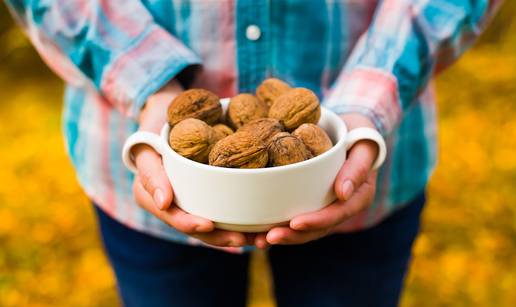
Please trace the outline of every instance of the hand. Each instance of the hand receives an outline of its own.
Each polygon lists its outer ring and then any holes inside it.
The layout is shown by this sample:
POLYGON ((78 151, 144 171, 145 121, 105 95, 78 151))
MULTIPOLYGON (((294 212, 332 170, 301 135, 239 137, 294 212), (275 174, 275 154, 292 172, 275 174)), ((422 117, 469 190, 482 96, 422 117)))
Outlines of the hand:
MULTIPOLYGON (((203 218, 189 214, 173 204, 173 191, 163 167, 160 155, 147 145, 139 145, 132 149, 138 171, 133 187, 133 191, 137 204, 167 224, 181 232, 196 238, 208 244, 222 247, 229 246, 233 247, 246 245, 247 237, 241 233, 215 230, 213 222, 203 218)), ((166 117, 168 106, 173 99, 182 92, 182 88, 176 81, 172 81, 154 95, 150 96, 139 118, 140 130, 158 133, 166 121, 166 117)))
MULTIPOLYGON (((318 239, 332 233, 333 229, 369 207, 374 199, 376 188, 377 171, 370 171, 378 153, 378 146, 373 141, 359 141, 348 151, 348 157, 340 169, 334 184, 334 189, 338 199, 333 203, 318 211, 301 215, 292 219, 288 226, 274 228, 267 232, 256 236, 254 243, 258 248, 265 248, 272 244, 300 244, 318 239)), ((358 114, 348 114, 341 116, 349 130, 361 127, 375 128, 372 122, 365 116, 358 114)))

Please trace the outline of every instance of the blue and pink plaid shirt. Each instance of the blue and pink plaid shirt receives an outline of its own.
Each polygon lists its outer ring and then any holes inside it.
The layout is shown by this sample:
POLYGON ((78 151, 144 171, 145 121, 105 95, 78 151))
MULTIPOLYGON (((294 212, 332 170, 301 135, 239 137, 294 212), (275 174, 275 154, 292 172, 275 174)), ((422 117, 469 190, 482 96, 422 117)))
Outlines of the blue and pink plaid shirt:
POLYGON ((387 140, 389 156, 379 174, 376 199, 369 209, 339 227, 340 232, 371 227, 402 207, 424 190, 436 162, 436 127, 434 102, 431 80, 435 73, 448 66, 472 44, 496 9, 500 1, 470 0, 186 0, 54 0, 39 1, 5 0, 8 5, 45 61, 67 84, 63 122, 68 152, 77 171, 79 181, 89 197, 107 213, 129 227, 164 238, 194 244, 198 242, 178 232, 139 207, 135 202, 132 192, 133 175, 122 165, 121 151, 124 140, 138 128, 137 117, 148 96, 190 66, 201 64, 203 68, 192 77, 190 86, 209 89, 222 97, 232 96, 240 92, 252 92, 264 78, 275 76, 293 85, 310 88, 320 96, 324 105, 338 113, 359 112, 371 118, 387 140))

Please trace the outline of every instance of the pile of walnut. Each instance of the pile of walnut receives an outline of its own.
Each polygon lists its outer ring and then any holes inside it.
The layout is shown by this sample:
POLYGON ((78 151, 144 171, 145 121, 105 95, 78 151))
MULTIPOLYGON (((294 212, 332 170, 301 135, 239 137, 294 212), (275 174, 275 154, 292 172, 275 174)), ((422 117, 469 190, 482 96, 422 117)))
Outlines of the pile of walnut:
POLYGON ((256 90, 256 96, 249 94, 240 94, 232 98, 231 97, 225 117, 218 97, 209 91, 201 89, 187 90, 173 100, 168 109, 168 123, 172 127, 169 137, 169 144, 178 154, 195 161, 221 167, 236 168, 261 168, 269 166, 279 166, 304 161, 321 154, 333 146, 326 132, 317 125, 321 112, 318 97, 311 91, 304 88, 292 88, 281 80, 271 78, 264 81, 256 90))

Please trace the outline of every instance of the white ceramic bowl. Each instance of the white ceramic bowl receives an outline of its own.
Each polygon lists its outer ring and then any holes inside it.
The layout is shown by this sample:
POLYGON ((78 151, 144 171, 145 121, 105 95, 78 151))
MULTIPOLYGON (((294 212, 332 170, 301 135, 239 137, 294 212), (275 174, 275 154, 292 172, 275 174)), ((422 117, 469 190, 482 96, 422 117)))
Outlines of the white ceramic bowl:
MULTIPOLYGON (((284 224, 297 215, 318 210, 335 200, 333 184, 338 171, 346 158, 346 152, 357 140, 368 139, 377 143, 380 150, 374 167, 379 167, 385 158, 386 152, 385 144, 380 134, 373 129, 365 128, 356 129, 348 132, 344 123, 336 114, 323 107, 319 124, 328 134, 335 145, 329 151, 309 160, 285 166, 257 169, 234 169, 210 166, 186 159, 178 154, 168 145, 169 125, 164 124, 160 135, 147 132, 137 132, 128 138, 123 148, 123 160, 127 167, 136 173, 136 169, 131 154, 131 148, 137 144, 148 144, 161 154, 165 170, 173 187, 175 203, 186 212, 212 220, 218 228, 229 230, 252 232, 266 231, 276 225, 284 224)), ((229 100, 223 98, 221 102, 225 110, 229 100)))

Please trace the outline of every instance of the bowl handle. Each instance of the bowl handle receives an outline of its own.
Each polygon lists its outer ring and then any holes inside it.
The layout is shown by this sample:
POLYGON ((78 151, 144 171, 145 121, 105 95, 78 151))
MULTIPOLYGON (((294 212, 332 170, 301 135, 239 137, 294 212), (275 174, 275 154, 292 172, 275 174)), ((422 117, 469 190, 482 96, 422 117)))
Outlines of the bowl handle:
POLYGON ((163 155, 168 145, 164 143, 159 135, 151 132, 142 131, 138 131, 130 136, 125 142, 123 147, 122 154, 122 158, 123 162, 128 169, 134 173, 137 173, 137 169, 135 164, 133 155, 131 151, 135 145, 145 144, 151 147, 155 150, 161 155, 163 155))
POLYGON ((378 146, 379 150, 378 155, 373 165, 372 169, 374 170, 379 168, 383 163, 386 157, 387 151, 386 144, 383 138, 379 132, 371 128, 361 127, 363 128, 357 128, 349 131, 346 137, 346 150, 349 150, 353 145, 359 141, 364 140, 369 140, 375 142, 378 146))

